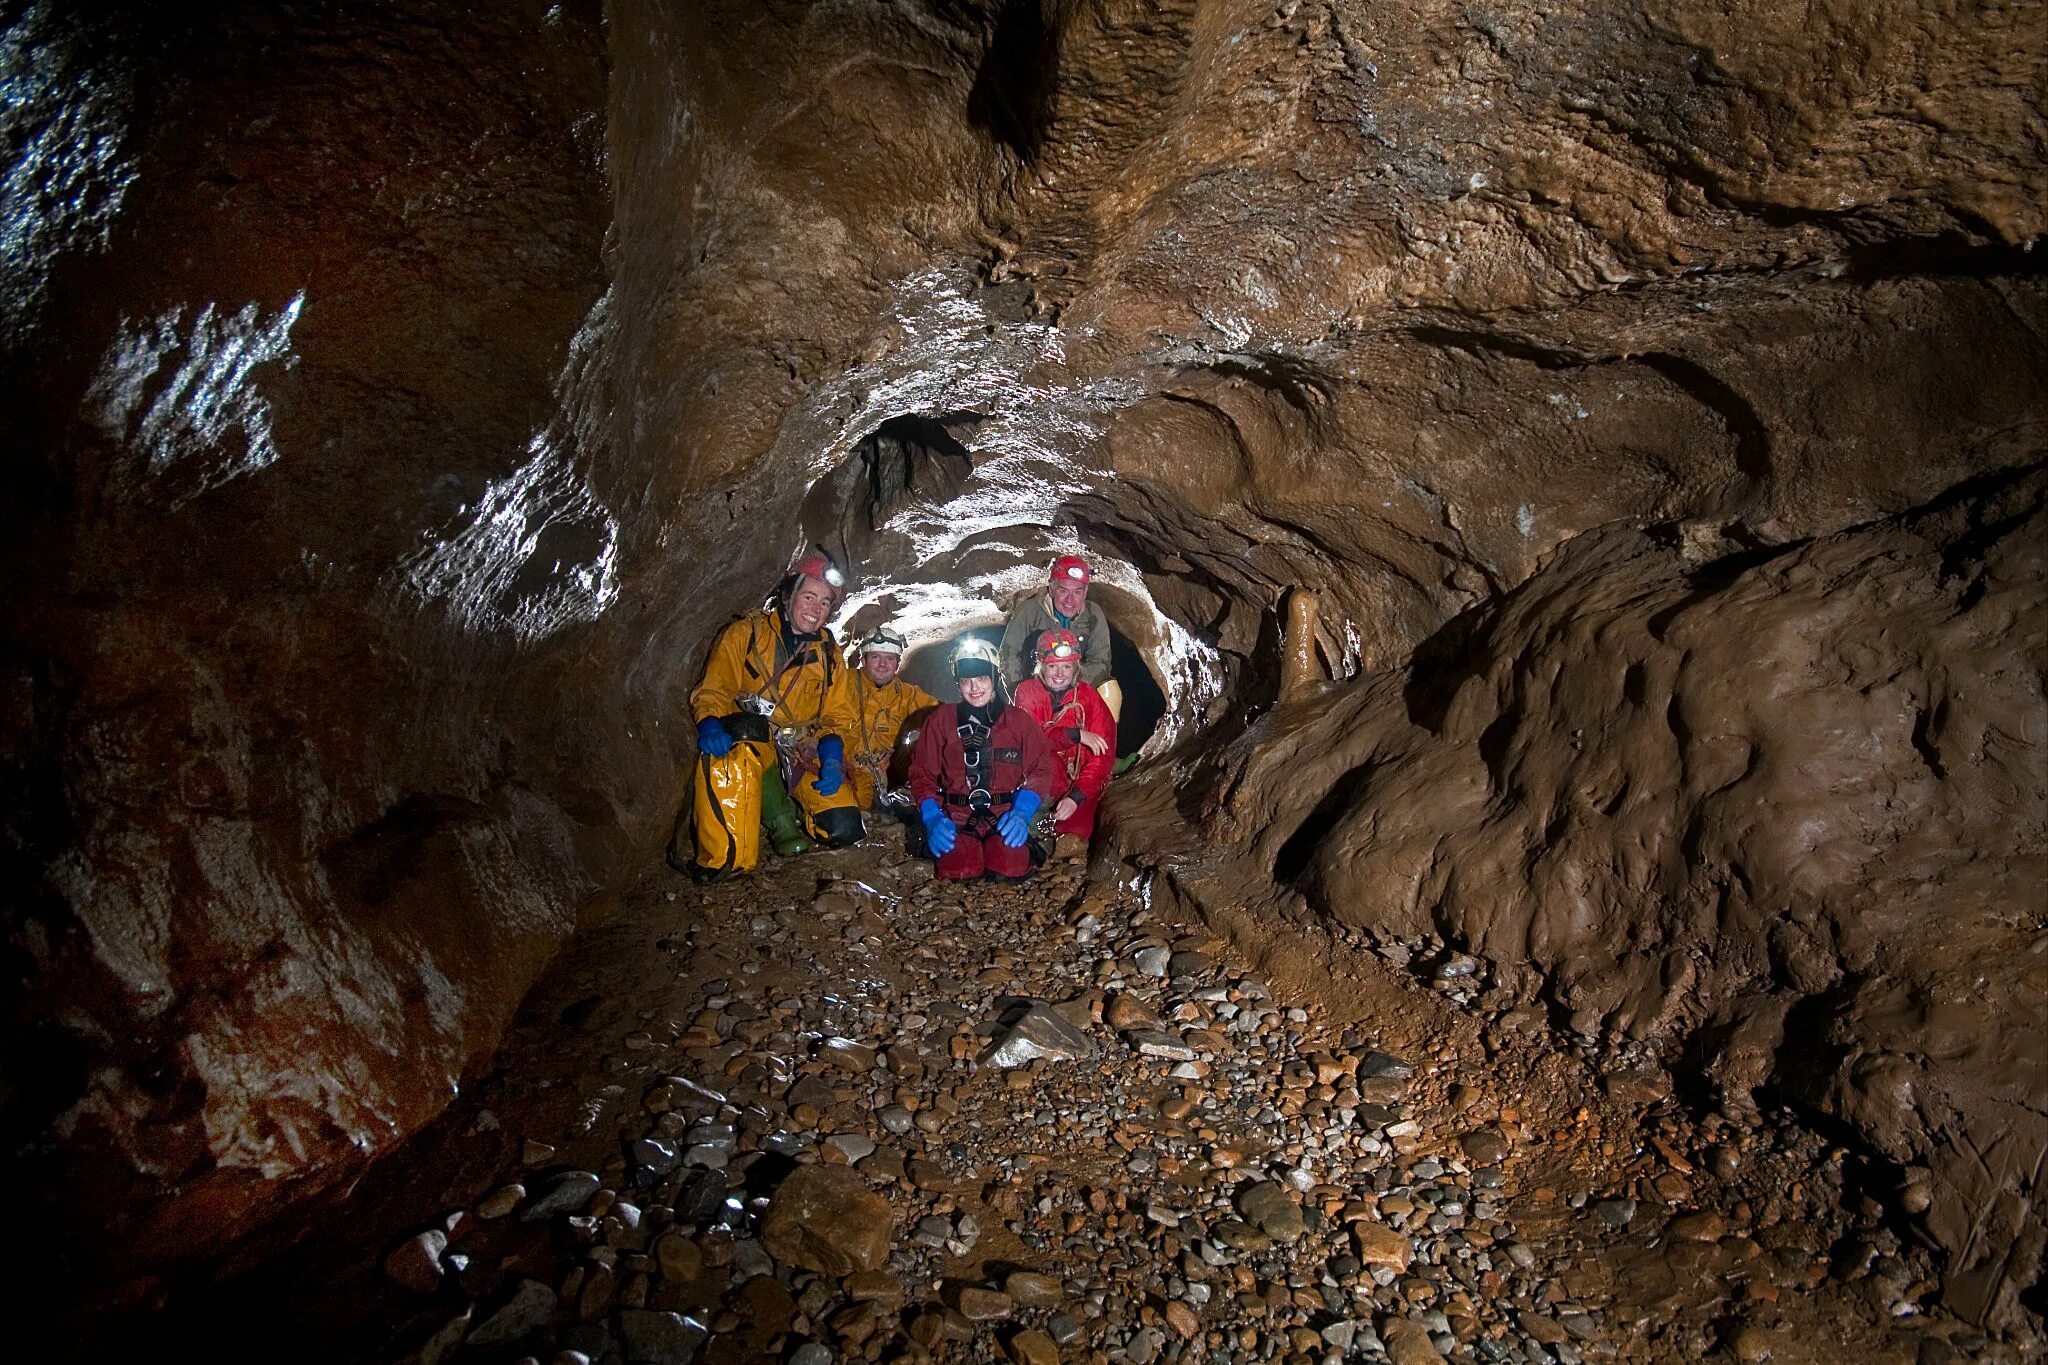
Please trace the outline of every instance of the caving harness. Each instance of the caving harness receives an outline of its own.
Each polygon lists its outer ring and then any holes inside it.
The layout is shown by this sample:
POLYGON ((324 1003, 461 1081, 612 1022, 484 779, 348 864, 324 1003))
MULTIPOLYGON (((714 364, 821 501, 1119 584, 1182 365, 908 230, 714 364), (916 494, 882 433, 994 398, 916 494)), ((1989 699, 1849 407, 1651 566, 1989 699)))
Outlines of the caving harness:
POLYGON ((785 783, 792 790, 815 751, 812 744, 820 728, 838 664, 838 650, 829 628, 823 628, 809 637, 798 636, 778 612, 778 635, 773 656, 781 661, 772 676, 762 673, 754 661, 761 623, 758 617, 749 622, 749 646, 743 667, 749 680, 760 685, 736 697, 736 710, 723 721, 736 740, 774 741, 785 783), (814 715, 777 726, 771 723, 798 669, 813 661, 822 662, 823 678, 814 715))
MULTIPOLYGON (((998 802, 1006 809, 1015 796, 1015 791, 995 792, 991 789, 993 765, 999 753, 991 747, 992 729, 1001 712, 1002 704, 996 700, 983 707, 974 707, 963 701, 955 704, 956 731, 961 745, 965 792, 946 791, 942 797, 947 806, 965 806, 970 813, 969 823, 977 834, 987 835, 999 813, 995 808, 998 802)), ((1020 756, 1012 753, 1012 761, 1020 756)))
MULTIPOLYGON (((811 846, 793 793, 814 750, 809 743, 821 726, 839 656, 829 628, 808 637, 797 637, 782 610, 777 610, 773 659, 780 661, 770 675, 757 665, 763 622, 759 614, 750 615, 742 672, 751 689, 736 696, 734 710, 718 719, 736 743, 773 743, 777 754, 774 769, 758 773, 757 825, 766 827, 778 852, 786 856, 806 851, 811 846), (822 661, 824 672, 814 716, 778 727, 772 721, 801 668, 814 661, 822 661)), ((734 828, 727 813, 746 804, 738 799, 744 777, 701 751, 698 756, 704 790, 711 799, 699 807, 698 816, 714 821, 723 837, 723 857, 718 865, 699 869, 702 879, 715 879, 731 874, 739 860, 742 841, 757 836, 734 828)))

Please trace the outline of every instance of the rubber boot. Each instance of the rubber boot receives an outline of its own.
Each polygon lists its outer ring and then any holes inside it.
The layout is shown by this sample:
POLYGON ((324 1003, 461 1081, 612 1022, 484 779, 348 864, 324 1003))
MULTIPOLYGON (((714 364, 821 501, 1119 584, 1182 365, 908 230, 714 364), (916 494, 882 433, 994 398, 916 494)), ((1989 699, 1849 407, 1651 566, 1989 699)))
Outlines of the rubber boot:
POLYGON ((799 855, 810 851, 811 843, 802 830, 797 807, 787 792, 779 765, 771 765, 761 774, 761 821, 777 854, 786 857, 799 855))

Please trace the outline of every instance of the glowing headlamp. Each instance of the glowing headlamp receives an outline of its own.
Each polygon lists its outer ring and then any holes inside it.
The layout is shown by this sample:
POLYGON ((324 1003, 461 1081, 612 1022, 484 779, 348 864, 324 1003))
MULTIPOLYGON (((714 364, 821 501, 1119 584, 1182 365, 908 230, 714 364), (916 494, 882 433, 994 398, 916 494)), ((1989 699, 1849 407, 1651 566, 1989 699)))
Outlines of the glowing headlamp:
POLYGON ((1061 661, 1080 658, 1080 651, 1069 643, 1063 641, 1051 645, 1042 652, 1041 657, 1045 659, 1061 661))
POLYGON ((969 636, 955 648, 952 658, 952 670, 955 678, 978 676, 992 676, 997 672, 998 660, 998 651, 990 642, 969 636))

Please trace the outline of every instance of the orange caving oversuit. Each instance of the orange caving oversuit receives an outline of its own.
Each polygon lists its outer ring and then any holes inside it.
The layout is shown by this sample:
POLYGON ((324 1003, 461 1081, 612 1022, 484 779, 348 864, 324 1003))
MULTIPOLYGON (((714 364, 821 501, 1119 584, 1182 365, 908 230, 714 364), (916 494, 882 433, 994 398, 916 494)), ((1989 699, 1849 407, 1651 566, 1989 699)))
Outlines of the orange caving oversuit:
POLYGON ((879 793, 888 789, 892 762, 908 721, 940 703, 930 693, 898 676, 879 687, 858 666, 848 666, 858 723, 847 739, 847 771, 861 809, 872 809, 879 793))
POLYGON ((853 784, 845 781, 828 797, 817 790, 819 740, 834 736, 850 748, 860 728, 852 681, 856 671, 845 666, 829 628, 809 640, 797 640, 784 626, 784 609, 776 605, 736 619, 718 637, 690 703, 696 720, 719 719, 735 742, 722 758, 699 752, 693 802, 697 870, 712 877, 748 872, 758 863, 760 834, 765 825, 779 853, 799 853, 815 842, 835 847, 857 842, 865 833, 853 784), (742 698, 758 698, 755 710, 743 705, 742 698))
POLYGON ((1092 838, 1100 798, 1112 775, 1116 761, 1116 721, 1095 688, 1079 680, 1056 697, 1040 678, 1033 676, 1018 684, 1014 694, 1013 704, 1030 714, 1043 729, 1061 779, 1050 796, 1053 806, 1064 796, 1072 794, 1079 804, 1073 814, 1055 826, 1055 833, 1092 838), (1107 740, 1108 752, 1097 755, 1080 741, 1081 730, 1092 731, 1107 740))

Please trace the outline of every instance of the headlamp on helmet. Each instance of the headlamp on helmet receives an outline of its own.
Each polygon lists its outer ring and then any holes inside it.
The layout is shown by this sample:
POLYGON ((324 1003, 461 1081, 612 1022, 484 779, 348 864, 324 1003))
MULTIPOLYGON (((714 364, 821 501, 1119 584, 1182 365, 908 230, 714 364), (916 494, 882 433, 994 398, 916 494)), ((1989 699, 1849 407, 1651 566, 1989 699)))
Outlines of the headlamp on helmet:
POLYGON ((815 578, 826 584, 836 594, 842 593, 846 585, 846 576, 824 551, 813 551, 799 560, 792 572, 798 578, 806 576, 815 578))
POLYGON ((1080 642, 1072 632, 1064 629, 1052 629, 1043 632, 1039 637, 1037 647, 1037 658, 1040 664, 1053 661, 1078 661, 1082 654, 1080 642))
POLYGON ((993 676, 997 673, 998 653, 996 646, 988 641, 974 637, 970 637, 961 642, 955 649, 952 660, 952 676, 957 679, 980 676, 993 676))
POLYGON ((901 636, 883 626, 868 634, 861 647, 863 655, 890 654, 900 656, 906 652, 906 642, 901 636))
POLYGON ((1050 577, 1053 582, 1069 581, 1085 585, 1092 580, 1092 572, 1085 559, 1077 555, 1068 555, 1057 558, 1051 567, 1050 577))

